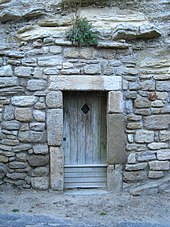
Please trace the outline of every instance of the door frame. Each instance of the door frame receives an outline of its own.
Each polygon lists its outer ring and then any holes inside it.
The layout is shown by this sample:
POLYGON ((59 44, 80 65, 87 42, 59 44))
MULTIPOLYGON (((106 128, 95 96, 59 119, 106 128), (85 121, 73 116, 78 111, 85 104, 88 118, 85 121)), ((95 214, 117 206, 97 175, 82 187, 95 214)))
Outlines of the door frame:
POLYGON ((100 77, 96 83, 90 84, 94 81, 94 76, 86 77, 86 82, 82 87, 83 76, 79 76, 79 80, 77 82, 76 76, 70 77, 60 78, 60 76, 56 76, 53 82, 57 84, 62 79, 60 88, 56 86, 51 85, 50 90, 48 94, 48 98, 53 98, 54 102, 47 110, 47 139, 49 148, 50 160, 50 187, 54 190, 63 191, 64 187, 64 155, 62 146, 63 134, 62 136, 63 126, 63 91, 71 91, 69 92, 77 91, 82 91, 86 92, 91 91, 105 91, 107 94, 107 112, 106 110, 107 128, 107 190, 115 192, 121 192, 123 184, 122 175, 122 169, 126 159, 125 146, 126 146, 125 123, 124 106, 123 93, 121 89, 121 85, 122 81, 119 79, 113 79, 112 83, 108 82, 108 77, 104 78, 100 77))

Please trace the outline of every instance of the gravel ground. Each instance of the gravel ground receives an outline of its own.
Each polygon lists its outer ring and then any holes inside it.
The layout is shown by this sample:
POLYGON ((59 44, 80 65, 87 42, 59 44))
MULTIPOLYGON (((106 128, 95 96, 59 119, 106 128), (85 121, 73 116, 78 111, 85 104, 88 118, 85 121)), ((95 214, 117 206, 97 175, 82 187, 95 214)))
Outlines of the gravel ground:
MULTIPOLYGON (((40 217, 46 216, 47 219, 54 218, 66 221, 59 226, 68 226, 67 223, 72 223, 72 226, 130 226, 134 227, 139 226, 170 226, 170 195, 161 195, 132 197, 131 195, 125 193, 119 194, 113 194, 102 191, 72 191, 62 194, 52 191, 35 191, 27 190, 23 191, 11 189, 12 190, 4 190, 0 191, 0 210, 1 218, 0 227, 2 226, 7 227, 2 223, 4 218, 8 219, 8 217, 25 217, 21 215, 29 215, 29 217, 40 217), (2 216, 4 215, 11 215, 9 216, 2 216)), ((33 226, 31 225, 18 225, 18 227, 27 226, 33 226)), ((10 227, 15 225, 6 225, 10 227)), ((27 217, 25 220, 29 220, 27 217)))

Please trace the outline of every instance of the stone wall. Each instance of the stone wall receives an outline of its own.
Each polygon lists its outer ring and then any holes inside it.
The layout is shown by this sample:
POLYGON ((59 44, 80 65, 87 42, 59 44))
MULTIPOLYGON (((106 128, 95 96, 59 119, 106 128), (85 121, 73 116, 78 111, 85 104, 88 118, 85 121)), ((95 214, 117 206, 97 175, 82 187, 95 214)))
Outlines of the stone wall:
MULTIPOLYGON (((88 82, 89 90, 101 90, 101 80, 104 91, 117 91, 113 93, 109 92, 109 100, 115 100, 108 104, 111 110, 110 115, 123 114, 126 119, 126 128, 124 128, 127 137, 126 148, 126 160, 123 166, 123 188, 134 195, 169 192, 170 180, 169 170, 170 152, 170 81, 168 41, 168 12, 169 0, 162 1, 135 1, 133 12, 116 8, 83 8, 79 10, 80 15, 86 15, 100 35, 100 40, 97 47, 75 47, 69 42, 65 40, 65 33, 70 27, 72 14, 64 14, 59 5, 55 5, 54 1, 49 1, 47 7, 41 6, 35 1, 30 9, 31 0, 20 6, 16 1, 3 1, 0 5, 1 9, 0 18, 1 22, 0 33, 2 40, 0 47, 0 179, 0 185, 11 184, 21 188, 47 189, 51 188, 62 191, 63 177, 62 134, 62 89, 67 86, 68 90, 81 90, 88 82), (157 12, 157 18, 153 9, 157 12), (57 127, 53 127, 55 122, 57 127)), ((114 1, 113 6, 121 7, 120 2, 114 1)), ((124 9, 125 2, 121 3, 124 9)), ((117 174, 120 179, 120 170, 117 174)), ((119 118, 114 116, 115 120, 119 118)))

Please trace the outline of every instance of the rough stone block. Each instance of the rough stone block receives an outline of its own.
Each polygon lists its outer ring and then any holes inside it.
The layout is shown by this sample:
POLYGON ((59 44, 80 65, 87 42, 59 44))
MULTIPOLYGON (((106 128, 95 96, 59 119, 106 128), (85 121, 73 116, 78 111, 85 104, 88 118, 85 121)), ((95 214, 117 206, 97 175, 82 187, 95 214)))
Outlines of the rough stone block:
POLYGON ((147 195, 154 195, 158 193, 158 184, 156 183, 148 182, 150 183, 146 183, 146 184, 135 187, 130 190, 130 194, 134 196, 147 195))
POLYGON ((160 160, 170 160, 170 149, 165 149, 157 151, 157 159, 160 160))
POLYGON ((35 154, 47 154, 48 152, 48 148, 47 144, 37 144, 33 146, 33 149, 35 154))
POLYGON ((62 57, 60 56, 52 56, 48 57, 40 57, 38 60, 38 65, 43 67, 54 66, 61 66, 63 61, 62 57))
POLYGON ((126 158, 125 149, 126 138, 125 133, 125 119, 124 115, 120 114, 108 114, 107 117, 107 160, 109 164, 119 164, 124 163, 126 158))
POLYGON ((157 81, 156 83, 156 87, 157 91, 170 91, 170 80, 166 80, 168 81, 157 81))
POLYGON ((149 143, 154 141, 154 132, 152 131, 139 130, 138 132, 137 130, 135 137, 135 141, 139 143, 149 143))
POLYGON ((51 188, 55 190, 62 191, 63 189, 63 160, 61 147, 51 147, 50 150, 50 176, 51 188))
POLYGON ((10 121, 8 120, 13 120, 14 118, 14 112, 15 108, 12 106, 5 106, 3 118, 5 119, 3 120, 10 121))
POLYGON ((27 164, 24 162, 12 161, 14 162, 10 162, 9 164, 9 168, 14 169, 23 169, 27 168, 27 164))
POLYGON ((124 171, 123 175, 125 183, 126 182, 136 182, 141 181, 148 178, 147 177, 146 171, 140 170, 142 171, 136 171, 132 172, 124 171))
POLYGON ((107 170, 107 184, 108 190, 114 192, 119 193, 121 192, 123 187, 122 172, 122 165, 108 165, 107 170))
POLYGON ((146 168, 147 164, 148 163, 138 163, 136 164, 129 164, 125 166, 125 170, 131 171, 142 170, 146 168))
POLYGON ((13 71, 11 66, 9 65, 5 66, 1 66, 0 69, 0 77, 9 77, 13 76, 13 71))
POLYGON ((45 123, 33 122, 31 122, 30 125, 30 129, 36 131, 44 131, 45 129, 45 123))
POLYGON ((50 109, 52 110, 48 110, 47 115, 47 128, 48 144, 54 146, 60 146, 62 142, 62 135, 63 117, 63 110, 61 109, 50 109))
POLYGON ((110 113, 123 113, 124 103, 123 99, 123 95, 122 92, 118 91, 110 91, 108 94, 108 103, 107 108, 108 106, 107 112, 110 113))
POLYGON ((44 176, 48 176, 49 174, 49 167, 37 167, 37 169, 36 167, 32 173, 32 176, 40 177, 44 176))
POLYGON ((167 143, 154 142, 149 144, 148 143, 148 148, 152 150, 157 150, 165 148, 168 148, 168 143, 167 143))
POLYGON ((130 153, 127 160, 129 164, 135 164, 136 162, 136 154, 135 153, 131 153, 131 155, 130 153))
POLYGON ((48 93, 46 97, 46 103, 48 108, 62 108, 63 104, 63 99, 62 92, 60 91, 52 91, 48 93))
POLYGON ((20 142, 27 142, 38 143, 42 143, 46 142, 46 133, 45 131, 43 132, 27 131, 19 131, 19 133, 18 138, 20 142))
POLYGON ((45 89, 47 86, 47 81, 39 79, 31 79, 33 80, 29 80, 27 84, 27 89, 31 91, 34 91, 45 90, 45 89))
POLYGON ((137 108, 146 108, 150 107, 151 104, 149 100, 147 100, 149 99, 138 95, 134 102, 134 106, 137 108))
POLYGON ((162 130, 164 131, 160 131, 160 140, 163 141, 170 141, 170 131, 168 131, 162 130))
POLYGON ((170 166, 168 161, 153 161, 149 162, 150 171, 151 170, 169 170, 169 168, 170 166))
POLYGON ((86 65, 84 68, 84 72, 85 74, 94 75, 102 73, 101 72, 101 68, 100 64, 89 64, 91 65, 86 65))
POLYGON ((154 115, 150 116, 144 117, 144 127, 148 129, 165 129, 169 128, 170 116, 170 115, 154 115))
POLYGON ((3 88, 15 86, 19 86, 20 85, 19 80, 17 77, 0 77, 0 88, 3 88))
POLYGON ((13 97, 12 97, 11 101, 13 105, 18 106, 24 107, 27 106, 33 106, 38 100, 38 98, 34 96, 15 96, 13 97))
POLYGON ((7 175, 6 176, 11 179, 16 180, 24 179, 27 175, 26 173, 7 173, 7 175))
POLYGON ((148 177, 152 179, 156 179, 160 178, 164 176, 164 172, 162 171, 149 171, 148 177))
POLYGON ((122 85, 122 78, 119 76, 112 77, 108 76, 90 76, 70 75, 69 77, 67 76, 50 76, 49 81, 50 82, 49 89, 52 90, 82 90, 86 91, 93 90, 107 90, 105 91, 114 90, 120 90, 122 85))
POLYGON ((138 161, 148 161, 156 159, 156 155, 153 153, 149 151, 144 151, 146 152, 139 153, 138 157, 137 158, 138 161))
POLYGON ((0 163, 7 163, 8 162, 8 158, 5 156, 0 154, 0 163))
POLYGON ((44 122, 46 118, 46 115, 44 111, 38 110, 34 110, 33 112, 33 116, 35 120, 40 122, 44 122))
POLYGON ((27 160, 28 160, 29 165, 33 167, 43 166, 47 166, 45 165, 49 164, 49 157, 46 155, 33 155, 35 154, 28 156, 27 160))
POLYGON ((34 189, 36 189, 45 190, 49 188, 49 177, 32 177, 31 180, 31 184, 34 189))
POLYGON ((32 67, 27 67, 19 66, 21 67, 16 67, 14 71, 14 74, 18 77, 27 78, 31 78, 32 76, 32 67))
POLYGON ((23 122, 31 122, 33 118, 32 112, 32 108, 16 108, 15 111, 15 116, 16 120, 23 122))

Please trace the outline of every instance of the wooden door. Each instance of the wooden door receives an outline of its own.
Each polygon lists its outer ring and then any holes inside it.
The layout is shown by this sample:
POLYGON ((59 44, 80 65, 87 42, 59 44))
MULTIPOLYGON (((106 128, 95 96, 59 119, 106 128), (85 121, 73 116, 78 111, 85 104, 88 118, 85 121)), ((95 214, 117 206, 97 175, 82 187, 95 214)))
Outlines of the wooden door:
POLYGON ((64 188, 87 188, 106 187, 106 96, 104 93, 96 92, 66 92, 64 95, 64 121, 63 138, 64 160, 64 188))

